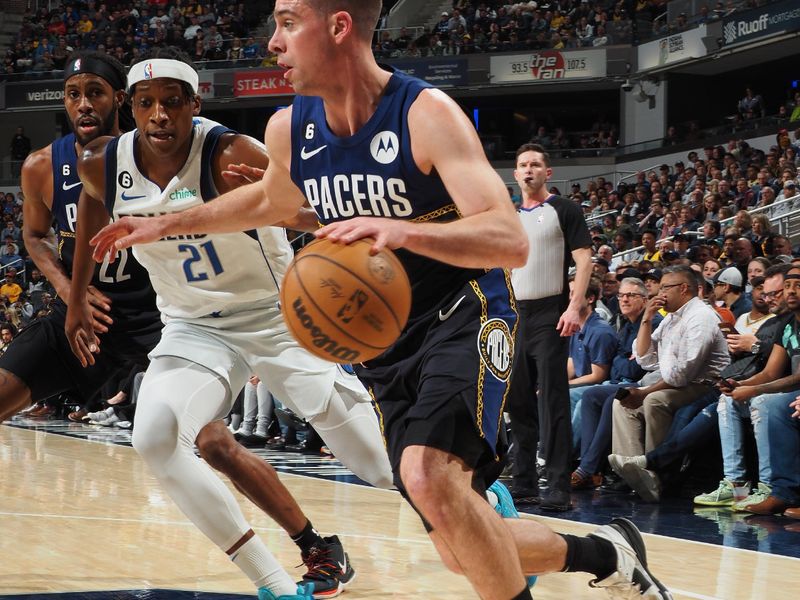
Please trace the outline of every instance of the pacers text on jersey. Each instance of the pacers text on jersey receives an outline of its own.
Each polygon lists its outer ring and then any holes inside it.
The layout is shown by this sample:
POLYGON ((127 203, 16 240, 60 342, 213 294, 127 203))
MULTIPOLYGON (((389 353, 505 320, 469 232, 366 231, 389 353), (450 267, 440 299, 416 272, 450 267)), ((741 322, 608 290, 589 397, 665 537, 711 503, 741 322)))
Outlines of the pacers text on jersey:
POLYGON ((396 178, 385 179, 379 175, 351 174, 347 175, 341 174, 331 177, 327 176, 304 180, 305 194, 311 205, 323 220, 329 220, 359 216, 390 217, 408 218, 412 213, 411 203, 403 196, 406 192, 406 184, 402 179, 396 178))

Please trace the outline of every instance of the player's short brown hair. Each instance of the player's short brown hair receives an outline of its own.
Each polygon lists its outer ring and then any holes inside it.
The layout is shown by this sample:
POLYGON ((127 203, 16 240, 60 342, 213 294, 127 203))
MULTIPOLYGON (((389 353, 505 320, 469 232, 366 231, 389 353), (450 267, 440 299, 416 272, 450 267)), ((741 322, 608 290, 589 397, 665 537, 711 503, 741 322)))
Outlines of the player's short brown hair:
POLYGON ((355 26, 356 34, 360 37, 366 39, 371 40, 376 25, 381 14, 382 6, 382 0, 306 0, 310 5, 317 10, 326 15, 339 11, 343 11, 347 12, 352 16, 355 26))

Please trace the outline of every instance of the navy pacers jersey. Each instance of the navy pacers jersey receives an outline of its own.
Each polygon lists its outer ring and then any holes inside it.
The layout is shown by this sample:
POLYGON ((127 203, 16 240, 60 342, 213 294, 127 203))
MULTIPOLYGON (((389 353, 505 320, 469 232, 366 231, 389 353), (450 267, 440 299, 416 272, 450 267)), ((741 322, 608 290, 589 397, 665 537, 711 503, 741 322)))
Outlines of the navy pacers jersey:
MULTIPOLYGON (((91 284, 110 298, 112 305, 112 315, 116 314, 123 318, 114 328, 127 330, 149 328, 151 324, 160 328, 160 316, 155 304, 155 295, 147 273, 127 249, 118 253, 115 263, 104 262, 95 269, 91 284)), ((53 142, 51 146, 53 181, 52 213, 56 223, 59 258, 71 277, 74 255, 78 203, 83 186, 78 176, 74 134, 70 134, 53 142)))
MULTIPOLYGON (((365 125, 352 137, 338 137, 328 128, 322 98, 296 96, 293 104, 291 174, 293 181, 303 192, 323 224, 361 216, 386 217, 419 222, 443 222, 458 219, 459 214, 441 179, 435 171, 427 175, 419 170, 413 159, 408 124, 408 111, 420 93, 431 85, 394 70, 377 110, 365 125)), ((437 307, 466 282, 483 274, 484 270, 466 269, 446 264, 399 248, 396 252, 404 266, 412 283, 413 300, 410 319, 413 320, 437 307)))

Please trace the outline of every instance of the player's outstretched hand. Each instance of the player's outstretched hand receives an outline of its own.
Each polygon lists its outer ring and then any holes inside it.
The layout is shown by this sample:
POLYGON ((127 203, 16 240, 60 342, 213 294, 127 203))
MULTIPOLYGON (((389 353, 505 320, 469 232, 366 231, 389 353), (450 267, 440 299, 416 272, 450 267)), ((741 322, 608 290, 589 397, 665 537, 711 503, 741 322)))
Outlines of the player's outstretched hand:
POLYGON ((410 230, 413 224, 402 221, 384 218, 370 217, 359 217, 335 223, 324 226, 313 233, 318 238, 324 238, 336 243, 350 244, 360 239, 370 237, 376 239, 370 251, 373 256, 385 248, 394 249, 404 247, 407 243, 410 230))
POLYGON ((87 299, 89 303, 92 317, 93 330, 97 333, 104 333, 108 332, 108 326, 113 325, 113 320, 110 315, 111 305, 111 301, 108 297, 93 286, 89 286, 87 292, 87 299))
POLYGON ((108 263, 113 263, 116 259, 117 251, 138 244, 144 244, 154 242, 164 237, 162 222, 158 217, 125 217, 106 226, 91 239, 90 244, 94 247, 93 256, 95 261, 102 262, 108 254, 108 263))
POLYGON ((65 326, 66 335, 72 351, 78 359, 83 367, 95 364, 94 354, 99 353, 100 342, 94 332, 93 327, 94 320, 91 307, 87 301, 80 305, 70 304, 68 308, 65 326))
POLYGON ((260 181, 264 177, 265 170, 244 164, 229 164, 226 170, 221 173, 224 179, 233 187, 238 187, 260 181))

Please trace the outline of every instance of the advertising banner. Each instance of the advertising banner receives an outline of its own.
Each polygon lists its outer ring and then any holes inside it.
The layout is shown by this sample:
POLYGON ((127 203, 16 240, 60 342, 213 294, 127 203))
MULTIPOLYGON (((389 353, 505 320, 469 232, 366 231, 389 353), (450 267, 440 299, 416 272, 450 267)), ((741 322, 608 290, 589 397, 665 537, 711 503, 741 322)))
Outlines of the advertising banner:
POLYGON ((234 84, 233 89, 234 97, 249 97, 283 95, 294 95, 294 88, 283 78, 284 70, 280 69, 272 69, 264 70, 253 69, 245 71, 239 71, 234 74, 234 84))
POLYGON ((61 79, 33 82, 5 82, 5 109, 31 109, 61 106, 63 102, 63 83, 61 79))
POLYGON ((493 83, 523 83, 604 77, 607 73, 605 48, 604 49, 578 50, 571 51, 545 50, 527 54, 490 56, 490 76, 493 83))
POLYGON ((696 28, 640 45, 638 49, 638 70, 646 70, 704 56, 708 53, 702 40, 706 35, 706 26, 702 25, 696 28))
POLYGON ((421 79, 439 88, 468 85, 468 76, 467 59, 453 57, 448 59, 427 61, 419 60, 393 61, 390 65, 410 75, 421 79))
POLYGON ((754 40, 800 29, 800 3, 796 0, 785 0, 785 1, 742 12, 735 12, 723 20, 723 38, 725 47, 746 43, 754 40))

